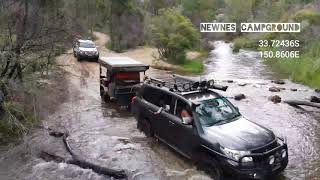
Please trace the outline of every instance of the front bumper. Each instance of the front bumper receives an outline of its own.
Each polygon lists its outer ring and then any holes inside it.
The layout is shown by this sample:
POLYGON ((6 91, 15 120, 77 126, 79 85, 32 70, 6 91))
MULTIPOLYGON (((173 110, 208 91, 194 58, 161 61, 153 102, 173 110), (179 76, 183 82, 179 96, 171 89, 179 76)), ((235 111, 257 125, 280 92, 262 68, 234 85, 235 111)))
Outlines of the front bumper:
POLYGON ((282 144, 278 145, 278 146, 270 150, 260 153, 251 153, 250 155, 246 155, 239 158, 239 161, 236 161, 229 158, 227 159, 224 158, 222 165, 222 168, 227 172, 238 177, 244 178, 247 179, 263 179, 268 177, 273 176, 279 173, 285 169, 288 163, 288 154, 286 140, 282 139, 277 139, 282 141, 282 144), (251 157, 253 158, 253 162, 249 164, 247 164, 241 163, 242 159, 246 157, 251 157), (275 160, 273 164, 270 164, 270 160, 269 162, 271 156, 273 156, 275 160), (281 153, 284 149, 286 152, 286 156, 283 158, 281 153))
POLYGON ((99 54, 88 54, 84 53, 80 54, 79 52, 78 56, 83 59, 85 58, 86 59, 98 59, 99 58, 99 54))

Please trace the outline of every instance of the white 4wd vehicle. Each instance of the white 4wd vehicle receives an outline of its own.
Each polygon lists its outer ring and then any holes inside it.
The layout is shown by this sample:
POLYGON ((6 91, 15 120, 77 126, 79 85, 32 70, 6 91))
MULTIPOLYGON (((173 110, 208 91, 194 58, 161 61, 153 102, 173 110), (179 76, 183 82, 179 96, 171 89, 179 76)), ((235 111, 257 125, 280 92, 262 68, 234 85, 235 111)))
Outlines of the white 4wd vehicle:
POLYGON ((73 51, 74 57, 76 57, 79 61, 83 59, 93 59, 97 61, 98 61, 99 57, 99 53, 96 46, 93 41, 89 40, 85 40, 79 39, 80 40, 76 40, 73 47, 73 51))

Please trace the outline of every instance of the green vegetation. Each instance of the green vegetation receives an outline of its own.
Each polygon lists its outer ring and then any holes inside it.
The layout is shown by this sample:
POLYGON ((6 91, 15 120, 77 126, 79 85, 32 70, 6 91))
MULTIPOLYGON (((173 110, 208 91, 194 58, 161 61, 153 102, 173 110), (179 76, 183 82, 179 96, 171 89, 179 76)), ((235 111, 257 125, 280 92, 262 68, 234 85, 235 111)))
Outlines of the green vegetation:
POLYGON ((176 70, 178 73, 185 74, 199 74, 203 73, 204 69, 204 65, 202 61, 200 60, 186 60, 184 63, 179 66, 176 70))
POLYGON ((113 49, 112 42, 110 41, 108 41, 105 46, 107 49, 112 50, 113 49))
POLYGON ((37 119, 32 115, 26 114, 24 111, 23 107, 19 104, 18 104, 11 101, 9 102, 4 103, 4 111, 0 117, 0 144, 5 144, 11 142, 16 139, 27 133, 29 129, 38 123, 37 119))
POLYGON ((257 48, 257 42, 255 40, 247 38, 248 37, 241 36, 236 38, 235 38, 233 42, 234 42, 234 46, 233 51, 235 52, 239 52, 240 49, 246 48, 253 49, 257 48))
POLYGON ((307 51, 305 51, 303 55, 300 58, 296 59, 270 59, 265 62, 275 70, 283 73, 293 79, 294 81, 303 83, 309 85, 309 86, 319 88, 320 86, 320 41, 316 41, 310 45, 307 51))
POLYGON ((311 24, 316 25, 320 25, 320 13, 313 10, 304 9, 299 11, 298 11, 294 17, 293 19, 298 22, 307 21, 311 24))
POLYGON ((199 34, 189 19, 181 14, 181 10, 174 8, 172 9, 166 9, 159 11, 160 15, 153 18, 152 23, 150 27, 152 34, 152 39, 153 43, 158 50, 160 55, 160 58, 165 59, 169 62, 175 64, 183 64, 186 60, 186 50, 192 49, 199 41, 199 34))

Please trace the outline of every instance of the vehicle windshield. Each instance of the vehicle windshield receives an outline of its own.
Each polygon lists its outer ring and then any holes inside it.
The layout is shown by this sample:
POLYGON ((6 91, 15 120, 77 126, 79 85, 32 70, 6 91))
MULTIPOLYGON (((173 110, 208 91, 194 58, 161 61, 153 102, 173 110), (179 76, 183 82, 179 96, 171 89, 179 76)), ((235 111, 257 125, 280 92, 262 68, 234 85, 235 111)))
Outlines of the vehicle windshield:
POLYGON ((94 43, 82 42, 80 43, 80 47, 87 48, 95 48, 95 47, 94 43))
POLYGON ((226 123, 233 120, 241 115, 237 109, 225 98, 224 97, 220 97, 218 98, 201 101, 200 105, 196 106, 195 113, 198 117, 202 125, 207 127, 220 124, 226 123))

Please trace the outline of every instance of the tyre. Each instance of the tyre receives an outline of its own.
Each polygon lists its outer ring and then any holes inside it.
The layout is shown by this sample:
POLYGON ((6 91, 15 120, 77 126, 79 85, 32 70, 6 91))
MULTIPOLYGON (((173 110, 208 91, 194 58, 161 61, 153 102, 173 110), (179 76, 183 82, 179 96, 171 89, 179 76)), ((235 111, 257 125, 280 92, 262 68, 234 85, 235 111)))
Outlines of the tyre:
POLYGON ((205 152, 201 153, 198 153, 197 157, 196 158, 196 165, 199 169, 204 171, 214 179, 217 180, 223 180, 223 172, 217 160, 211 155, 205 152))
POLYGON ((105 93, 103 87, 100 87, 100 96, 103 97, 105 93))
POLYGON ((110 100, 110 99, 109 95, 105 92, 103 87, 100 87, 100 95, 101 99, 102 99, 107 102, 111 101, 110 100))
POLYGON ((148 137, 153 137, 153 131, 150 121, 147 119, 143 118, 138 120, 138 124, 137 125, 138 129, 142 129, 140 130, 148 137))

